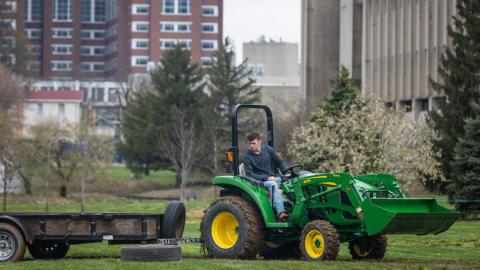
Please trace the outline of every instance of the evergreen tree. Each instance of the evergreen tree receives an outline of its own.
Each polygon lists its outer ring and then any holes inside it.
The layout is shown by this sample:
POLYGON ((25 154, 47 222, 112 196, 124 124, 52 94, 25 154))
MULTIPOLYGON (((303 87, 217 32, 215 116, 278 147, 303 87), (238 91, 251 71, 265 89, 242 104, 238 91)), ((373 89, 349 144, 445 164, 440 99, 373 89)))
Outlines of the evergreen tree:
POLYGON ((151 111, 153 123, 157 133, 155 137, 159 145, 159 149, 174 167, 177 174, 177 186, 183 188, 185 183, 186 178, 193 170, 198 160, 202 160, 204 147, 200 142, 202 135, 201 129, 202 111, 204 96, 204 87, 203 78, 197 64, 192 64, 190 60, 191 59, 190 52, 177 45, 172 49, 164 53, 161 58, 159 67, 151 73, 153 88, 151 99, 153 106, 151 111))
POLYGON ((452 182, 449 186, 449 194, 457 199, 464 199, 471 200, 480 198, 480 103, 472 104, 475 115, 473 118, 467 118, 465 121, 465 135, 459 141, 455 147, 454 152, 454 159, 451 164, 452 170, 452 182))
POLYGON ((441 60, 441 65, 439 71, 440 80, 436 82, 431 81, 434 88, 439 94, 444 94, 447 99, 439 104, 439 111, 433 111, 429 113, 430 122, 437 134, 437 139, 435 141, 435 148, 441 152, 441 158, 442 168, 447 178, 451 178, 450 174, 452 170, 451 166, 453 159, 454 148, 458 141, 464 134, 464 120, 469 117, 473 117, 473 112, 471 102, 478 99, 480 95, 479 86, 480 88, 480 56, 480 0, 458 0, 456 5, 457 9, 457 15, 453 17, 453 26, 448 26, 448 33, 451 38, 451 48, 446 48, 445 52, 441 60))
POLYGON ((13 22, 15 22, 17 14, 10 2, 14 2, 16 1, 0 0, 0 64, 7 66, 14 72, 26 75, 27 73, 27 67, 29 59, 28 47, 28 43, 23 33, 16 29, 13 22))
MULTIPOLYGON (((226 38, 223 44, 215 54, 215 59, 210 67, 206 71, 208 78, 208 89, 209 95, 208 102, 210 110, 206 113, 209 120, 206 124, 210 135, 209 143, 211 143, 213 171, 218 172, 218 167, 219 161, 224 154, 223 151, 225 149, 230 138, 230 132, 231 110, 237 104, 252 104, 260 102, 261 94, 261 88, 254 85, 255 80, 251 78, 252 74, 252 70, 247 65, 248 58, 238 65, 234 64, 235 54, 228 38, 226 38)), ((258 126, 258 122, 247 112, 241 115, 238 119, 242 126, 254 127, 258 126)), ((239 135, 242 136, 242 130, 239 135)))
POLYGON ((340 70, 336 78, 330 97, 326 101, 326 103, 322 106, 327 115, 338 116, 342 111, 343 107, 349 107, 357 97, 360 91, 351 78, 349 70, 343 65, 341 65, 340 70))

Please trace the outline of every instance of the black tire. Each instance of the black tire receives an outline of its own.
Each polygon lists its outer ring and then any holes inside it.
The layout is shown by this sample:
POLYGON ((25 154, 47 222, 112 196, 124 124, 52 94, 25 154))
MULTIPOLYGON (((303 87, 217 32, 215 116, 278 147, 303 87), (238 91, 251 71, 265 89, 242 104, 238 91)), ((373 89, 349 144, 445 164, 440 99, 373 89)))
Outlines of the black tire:
POLYGON ((365 238, 366 244, 366 250, 362 250, 359 241, 349 241, 349 249, 353 259, 370 259, 379 260, 383 259, 386 253, 388 244, 386 235, 379 235, 377 236, 369 237, 365 238))
POLYGON ((182 255, 181 248, 176 245, 137 245, 133 246, 126 246, 121 249, 121 261, 145 261, 147 262, 152 261, 177 261, 182 259, 182 255))
POLYGON ((306 260, 318 261, 327 260, 335 260, 338 256, 340 245, 339 235, 334 227, 328 221, 320 220, 315 220, 308 222, 302 233, 302 239, 300 243, 300 250, 302 257, 306 260))
POLYGON ((161 232, 161 238, 182 238, 183 233, 185 225, 186 213, 185 207, 183 203, 174 201, 170 202, 166 208, 163 218, 161 232))
POLYGON ((20 231, 15 227, 9 224, 5 223, 0 223, 0 262, 12 262, 20 260, 24 257, 25 251, 26 250, 24 237, 20 231))
POLYGON ((288 243, 276 243, 268 241, 265 241, 264 245, 261 248, 259 255, 266 260, 278 260, 295 259, 299 259, 301 256, 299 248, 299 241, 296 241, 288 243))
POLYGON ((201 223, 201 238, 208 257, 218 258, 241 259, 252 259, 256 257, 264 243, 264 224, 263 219, 257 208, 245 199, 237 196, 227 196, 219 199, 210 205, 206 211, 201 223), (220 219, 227 216, 231 218, 234 229, 233 231, 226 229, 222 232, 221 228, 223 224, 220 219), (219 235, 230 240, 228 247, 219 242, 219 235), (228 235, 232 236, 233 235, 233 241, 228 235), (213 225, 214 221, 219 225, 213 225))
POLYGON ((52 241, 35 241, 27 247, 31 255, 35 259, 60 259, 65 257, 69 250, 70 245, 64 242, 52 241))

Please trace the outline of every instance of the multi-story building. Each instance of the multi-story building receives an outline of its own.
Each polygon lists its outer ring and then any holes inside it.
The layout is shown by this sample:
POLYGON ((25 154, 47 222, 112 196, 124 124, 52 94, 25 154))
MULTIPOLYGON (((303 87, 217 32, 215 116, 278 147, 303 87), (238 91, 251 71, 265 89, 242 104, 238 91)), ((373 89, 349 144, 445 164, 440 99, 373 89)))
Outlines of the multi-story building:
POLYGON ((175 44, 179 44, 192 52, 192 61, 207 65, 222 40, 222 20, 223 0, 67 0, 26 0, 18 2, 18 30, 23 30, 31 44, 32 53, 36 56, 31 68, 38 70, 43 80, 83 80, 120 78, 125 79, 127 74, 146 73, 149 66, 157 63, 163 50, 167 50, 175 44))
POLYGON ((406 111, 409 116, 415 119, 423 119, 426 111, 435 109, 442 95, 432 89, 429 79, 438 80, 438 68, 444 49, 450 45, 446 27, 452 23, 452 18, 456 13, 454 0, 324 0, 320 1, 306 0, 303 4, 302 14, 303 22, 303 48, 302 52, 303 74, 302 87, 305 93, 307 109, 313 102, 320 102, 328 96, 331 85, 329 81, 338 71, 339 65, 343 64, 350 68, 353 78, 358 81, 363 91, 370 89, 379 95, 385 102, 386 106, 400 108, 406 111))
POLYGON ((300 87, 298 44, 280 41, 267 41, 263 39, 256 42, 243 43, 243 56, 248 59, 248 66, 253 71, 252 75, 256 80, 255 86, 261 87, 262 97, 262 103, 266 104, 271 107, 277 116, 286 117, 298 111, 299 105, 302 98, 300 87))
POLYGON ((131 84, 127 82, 139 77, 145 77, 158 62, 162 53, 177 44, 191 51, 192 61, 208 66, 211 62, 214 53, 222 42, 223 0, 25 0, 17 3, 17 25, 19 30, 23 30, 31 45, 33 60, 30 65, 30 69, 37 72, 40 78, 33 87, 39 90, 69 91, 78 90, 84 91, 84 102, 94 105, 99 126, 117 117, 109 117, 117 111, 116 93, 119 88, 124 88, 131 84))

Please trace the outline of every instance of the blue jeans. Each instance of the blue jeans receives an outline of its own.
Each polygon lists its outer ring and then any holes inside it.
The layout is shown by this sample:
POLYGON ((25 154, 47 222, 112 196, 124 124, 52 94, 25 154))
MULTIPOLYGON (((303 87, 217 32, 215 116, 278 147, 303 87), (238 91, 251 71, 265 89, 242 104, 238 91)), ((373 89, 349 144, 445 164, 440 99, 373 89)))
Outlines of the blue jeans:
POLYGON ((277 213, 278 214, 279 214, 285 211, 283 201, 283 199, 280 194, 279 189, 282 181, 280 177, 276 177, 275 181, 266 181, 263 183, 265 188, 269 189, 270 195, 271 196, 273 196, 273 200, 274 208, 276 209, 277 213), (274 187, 273 190, 273 195, 272 192, 272 187, 274 187))

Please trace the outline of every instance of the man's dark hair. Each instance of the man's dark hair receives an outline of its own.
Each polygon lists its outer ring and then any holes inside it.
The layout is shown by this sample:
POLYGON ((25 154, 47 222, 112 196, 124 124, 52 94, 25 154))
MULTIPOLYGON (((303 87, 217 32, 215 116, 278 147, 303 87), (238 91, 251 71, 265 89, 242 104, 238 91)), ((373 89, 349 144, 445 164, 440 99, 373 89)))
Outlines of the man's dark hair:
POLYGON ((252 141, 257 139, 261 139, 260 135, 258 134, 260 133, 253 132, 249 134, 248 133, 247 139, 249 142, 253 142, 252 141))

